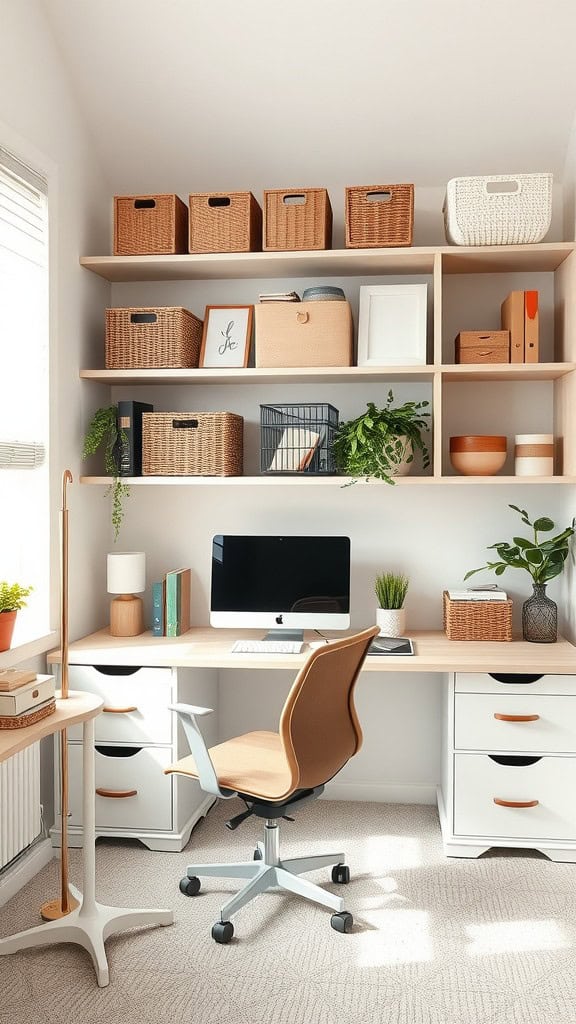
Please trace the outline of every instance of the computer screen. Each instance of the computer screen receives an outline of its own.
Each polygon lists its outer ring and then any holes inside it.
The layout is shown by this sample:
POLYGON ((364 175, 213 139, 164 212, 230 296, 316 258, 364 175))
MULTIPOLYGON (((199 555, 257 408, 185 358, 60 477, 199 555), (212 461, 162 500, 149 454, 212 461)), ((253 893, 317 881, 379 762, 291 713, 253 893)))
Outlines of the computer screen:
POLYGON ((350 538, 340 536, 254 536, 218 535, 213 538, 212 555, 210 624, 214 626, 241 627, 263 627, 274 630, 309 629, 347 629, 350 624, 350 538))

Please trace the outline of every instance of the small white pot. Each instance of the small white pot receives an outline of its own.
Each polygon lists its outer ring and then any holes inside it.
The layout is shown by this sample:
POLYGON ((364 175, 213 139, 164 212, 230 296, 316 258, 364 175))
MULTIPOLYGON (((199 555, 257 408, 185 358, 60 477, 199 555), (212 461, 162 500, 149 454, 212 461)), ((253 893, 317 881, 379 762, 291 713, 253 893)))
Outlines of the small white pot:
POLYGON ((396 637, 405 635, 406 621, 406 611, 404 608, 398 609, 387 609, 377 608, 376 613, 376 622, 380 629, 380 635, 390 637, 396 637))
POLYGON ((389 471, 389 476, 403 476, 408 474, 412 468, 413 462, 409 461, 413 454, 413 448, 411 440, 405 435, 401 435, 397 439, 403 443, 403 448, 400 457, 400 462, 391 464, 389 471))

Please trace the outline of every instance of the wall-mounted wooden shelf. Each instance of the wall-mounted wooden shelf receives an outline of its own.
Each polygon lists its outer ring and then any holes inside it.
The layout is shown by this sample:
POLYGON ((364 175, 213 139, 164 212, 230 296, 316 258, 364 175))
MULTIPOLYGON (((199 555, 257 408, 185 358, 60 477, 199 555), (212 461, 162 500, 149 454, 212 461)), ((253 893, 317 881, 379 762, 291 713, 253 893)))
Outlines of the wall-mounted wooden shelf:
MULTIPOLYGON (((223 477, 167 476, 143 477, 122 477, 120 481, 131 486, 222 486, 233 487, 237 486, 260 487, 288 486, 311 487, 330 487, 344 489, 353 489, 357 486, 382 487, 391 487, 386 482, 373 479, 357 478, 351 486, 347 476, 323 476, 303 475, 299 476, 269 475, 255 476, 223 477)), ((507 476, 408 476, 396 478, 394 486, 445 485, 500 485, 527 486, 576 483, 576 477, 553 476, 549 477, 507 476)), ((92 485, 111 485, 112 479, 108 476, 80 476, 80 483, 92 485)))

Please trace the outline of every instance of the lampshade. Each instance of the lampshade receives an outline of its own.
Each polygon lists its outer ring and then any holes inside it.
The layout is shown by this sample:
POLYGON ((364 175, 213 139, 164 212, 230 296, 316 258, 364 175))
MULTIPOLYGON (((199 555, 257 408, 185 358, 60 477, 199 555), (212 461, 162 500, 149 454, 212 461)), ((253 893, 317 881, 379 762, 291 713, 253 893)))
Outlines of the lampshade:
POLYGON ((133 594, 145 591, 145 552, 119 552, 107 554, 107 591, 112 594, 133 594))

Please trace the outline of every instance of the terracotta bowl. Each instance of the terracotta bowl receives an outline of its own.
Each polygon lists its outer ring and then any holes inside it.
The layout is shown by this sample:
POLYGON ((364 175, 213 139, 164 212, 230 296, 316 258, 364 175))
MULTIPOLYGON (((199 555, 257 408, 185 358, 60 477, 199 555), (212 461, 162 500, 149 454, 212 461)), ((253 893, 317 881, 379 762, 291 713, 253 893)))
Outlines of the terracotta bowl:
POLYGON ((463 435, 450 437, 450 458, 453 468, 458 472, 464 475, 494 475, 505 465, 507 450, 507 436, 495 435, 463 435))

